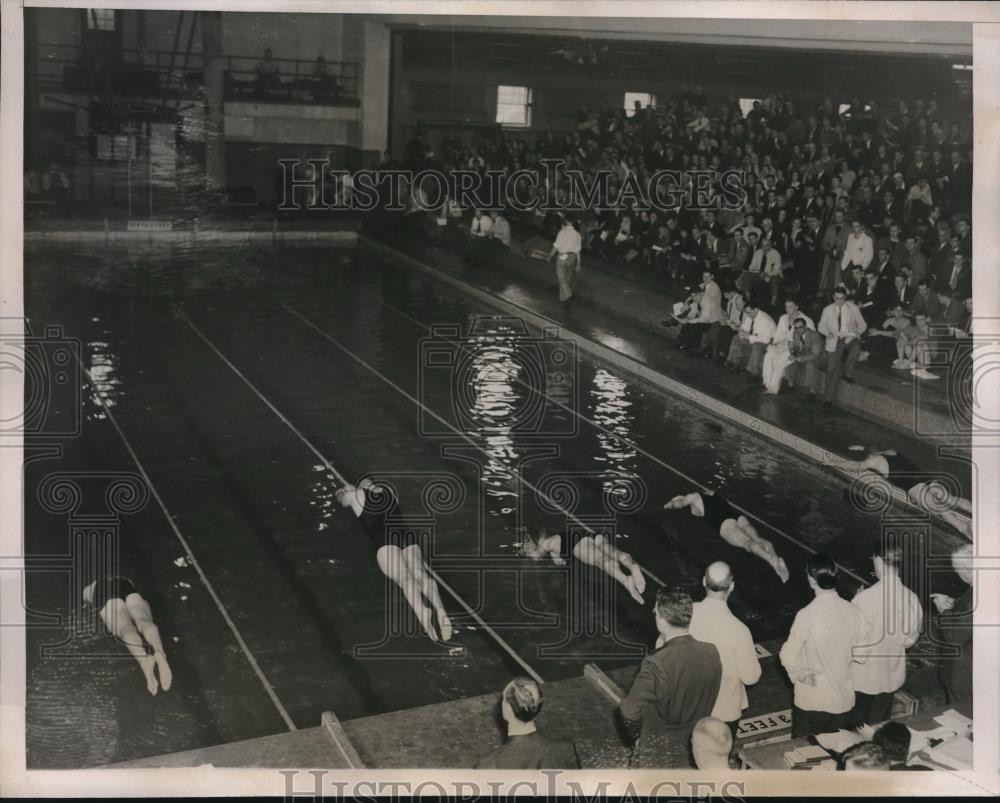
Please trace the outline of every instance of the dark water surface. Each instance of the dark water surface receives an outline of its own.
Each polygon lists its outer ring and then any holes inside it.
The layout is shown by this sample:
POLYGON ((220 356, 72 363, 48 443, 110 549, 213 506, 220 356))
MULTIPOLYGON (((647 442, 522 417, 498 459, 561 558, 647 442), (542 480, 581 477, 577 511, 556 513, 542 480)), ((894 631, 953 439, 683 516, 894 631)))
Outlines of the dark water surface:
POLYGON ((830 552, 866 581, 878 536, 876 520, 843 501, 844 486, 816 467, 586 357, 554 337, 544 337, 408 272, 364 256, 322 249, 41 248, 26 252, 26 307, 35 334, 54 323, 78 341, 95 384, 56 398, 47 427, 83 416, 79 437, 34 439, 29 445, 60 444, 62 456, 39 455, 26 466, 27 552, 48 557, 67 553, 72 522, 40 504, 36 489, 51 473, 137 472, 135 464, 95 394, 101 394, 218 597, 216 604, 154 497, 137 513, 118 517, 121 569, 151 602, 175 675, 174 688, 150 698, 135 663, 101 629, 43 653, 68 638, 79 615, 67 574, 38 570, 28 579, 29 620, 57 613, 61 620, 28 630, 28 765, 34 768, 91 766, 279 732, 287 728, 219 608, 230 617, 278 700, 298 727, 316 726, 324 709, 346 719, 499 690, 522 667, 453 598, 443 595, 458 631, 443 647, 411 633, 375 562, 375 545, 333 498, 336 480, 300 436, 350 479, 375 473, 397 486, 405 510, 429 536, 429 562, 511 649, 546 681, 577 675, 588 660, 610 667, 637 660, 654 638, 651 580, 644 607, 571 563, 569 570, 516 557, 519 525, 561 532, 570 541, 585 527, 609 534, 655 576, 697 592, 707 562, 729 560, 738 578, 732 605, 760 641, 784 636, 793 614, 810 596, 802 571, 809 547, 830 552), (781 533, 760 524, 793 573, 784 587, 764 563, 730 547, 686 513, 662 511, 663 501, 694 489, 686 477, 723 492, 781 533), (219 357, 214 345, 285 418, 285 422, 219 357))

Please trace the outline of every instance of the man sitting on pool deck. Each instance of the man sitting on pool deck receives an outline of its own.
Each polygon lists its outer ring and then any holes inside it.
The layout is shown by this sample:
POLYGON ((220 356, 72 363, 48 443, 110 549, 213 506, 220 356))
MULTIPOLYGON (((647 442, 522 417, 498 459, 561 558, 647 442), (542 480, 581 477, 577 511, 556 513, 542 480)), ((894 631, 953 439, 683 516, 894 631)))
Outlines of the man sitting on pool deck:
POLYGON ((952 494, 942 482, 932 474, 921 470, 913 461, 892 449, 870 450, 868 457, 862 460, 828 461, 826 465, 862 476, 866 473, 874 473, 886 479, 893 485, 906 492, 907 498, 917 507, 937 515, 971 541, 972 537, 972 509, 970 500, 952 494))
POLYGON ((149 604, 128 578, 116 576, 95 580, 83 589, 83 600, 97 610, 109 631, 124 644, 139 664, 145 678, 149 693, 155 696, 161 686, 165 691, 170 689, 172 682, 172 673, 166 658, 158 628, 153 621, 149 604), (152 649, 152 655, 147 648, 147 643, 152 649), (158 682, 155 670, 159 672, 158 682))
POLYGON ((705 519, 706 523, 720 534, 723 539, 732 546, 743 549, 761 558, 773 568, 783 583, 788 581, 789 573, 783 559, 778 556, 772 544, 760 536, 748 519, 733 508, 725 498, 718 494, 693 492, 685 495, 676 496, 664 505, 664 509, 682 509, 688 506, 693 516, 705 519))
MULTIPOLYGON (((604 571, 622 585, 639 604, 644 604, 645 577, 640 566, 629 554, 614 547, 600 533, 593 536, 583 536, 578 539, 572 549, 573 555, 579 560, 604 571)), ((526 528, 522 527, 519 554, 537 560, 548 555, 556 565, 564 565, 566 561, 562 556, 562 538, 560 534, 549 535, 542 529, 537 540, 532 538, 526 528)))
POLYGON ((356 486, 349 484, 337 490, 336 497, 342 506, 351 508, 372 540, 381 544, 376 553, 377 562, 383 573, 400 587, 421 625, 434 642, 438 637, 434 628, 431 607, 436 614, 442 641, 448 641, 452 635, 452 625, 445 611, 438 587, 423 559, 421 549, 412 530, 388 526, 387 518, 399 516, 397 498, 391 489, 365 478, 356 486))

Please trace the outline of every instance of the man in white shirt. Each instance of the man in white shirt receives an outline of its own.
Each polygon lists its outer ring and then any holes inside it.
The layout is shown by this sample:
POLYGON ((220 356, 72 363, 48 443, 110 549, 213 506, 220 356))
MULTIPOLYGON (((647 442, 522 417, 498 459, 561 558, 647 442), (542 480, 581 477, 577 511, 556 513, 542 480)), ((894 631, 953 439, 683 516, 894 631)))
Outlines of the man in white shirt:
POLYGON ((833 302, 823 310, 818 328, 819 333, 826 338, 827 364, 823 398, 824 403, 829 406, 835 400, 841 377, 841 366, 845 351, 847 355, 843 373, 844 380, 850 383, 854 383, 854 372, 861 349, 860 336, 867 330, 867 324, 857 306, 852 302, 846 301, 846 289, 839 285, 833 292, 833 302))
POLYGON ((764 386, 769 394, 777 394, 780 389, 782 379, 786 369, 792 360, 789 350, 789 345, 792 339, 794 321, 798 318, 802 318, 809 329, 815 329, 815 325, 812 320, 799 309, 797 301, 793 299, 786 299, 785 304, 785 313, 780 318, 776 327, 771 343, 768 347, 763 360, 762 377, 764 386))
POLYGON ((732 340, 727 361, 732 370, 748 372, 753 379, 760 376, 764 353, 774 334, 775 324, 772 318, 753 301, 749 301, 745 304, 743 321, 739 333, 732 340))
POLYGON ((509 248, 511 244, 511 230, 509 222, 503 216, 502 212, 498 210, 494 213, 493 217, 491 234, 493 239, 501 243, 504 247, 509 248))
POLYGON ((852 726, 880 723, 890 718, 894 693, 903 686, 906 676, 906 650, 915 643, 920 633, 923 617, 922 607, 916 594, 902 583, 899 574, 903 553, 902 547, 894 544, 883 548, 880 555, 873 556, 874 571, 878 581, 870 587, 860 590, 852 601, 861 611, 868 623, 869 629, 862 645, 855 648, 854 656, 864 658, 864 663, 852 663, 851 672, 857 700, 851 714, 852 726))
POLYGON ((850 265, 860 266, 864 271, 874 259, 874 244, 872 238, 866 233, 860 220, 853 220, 851 224, 851 231, 848 235, 841 260, 841 275, 849 274, 850 265))
POLYGON ((467 246, 466 263, 480 263, 486 261, 486 244, 491 235, 492 221, 488 214, 484 214, 482 210, 477 208, 470 224, 470 239, 467 246))
POLYGON ((760 240, 760 245, 753 255, 747 269, 744 273, 741 282, 741 287, 743 291, 752 295, 756 284, 760 282, 768 281, 776 275, 780 282, 781 270, 781 255, 772 246, 771 240, 765 237, 760 240))
POLYGON ((728 724, 735 740, 736 730, 741 714, 748 704, 745 686, 754 684, 760 679, 761 669, 750 630, 731 612, 727 602, 735 587, 732 571, 726 563, 719 561, 708 565, 703 580, 707 598, 694 604, 690 632, 695 639, 714 644, 719 652, 722 665, 722 679, 718 695, 711 716, 728 724))
POLYGON ((565 306, 569 304, 573 296, 571 283, 574 273, 580 270, 580 254, 582 247, 582 240, 573 223, 569 217, 565 217, 560 230, 553 245, 549 258, 557 257, 556 270, 559 287, 559 300, 565 306))
POLYGON ((841 598, 836 590, 837 565, 829 555, 815 553, 808 561, 806 571, 809 585, 815 595, 813 600, 796 614, 788 638, 780 649, 779 658, 793 684, 793 738, 836 731, 842 727, 849 727, 849 717, 856 701, 851 670, 855 646, 863 643, 868 625, 861 611, 856 605, 841 598))

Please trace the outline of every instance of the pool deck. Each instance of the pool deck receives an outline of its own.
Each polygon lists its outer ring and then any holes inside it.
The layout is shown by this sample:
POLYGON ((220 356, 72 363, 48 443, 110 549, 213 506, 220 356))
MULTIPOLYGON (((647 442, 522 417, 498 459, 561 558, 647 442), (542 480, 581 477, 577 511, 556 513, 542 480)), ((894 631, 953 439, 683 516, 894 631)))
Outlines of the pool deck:
MULTIPOLYGON (((208 765, 227 768, 399 769, 470 768, 504 741, 498 708, 499 692, 341 722, 328 712, 317 727, 235 743, 108 765, 112 768, 193 767, 208 765)), ((638 669, 637 664, 605 673, 588 664, 580 677, 544 684, 544 706, 537 720, 539 730, 550 737, 573 740, 582 769, 628 768, 629 750, 620 732, 616 712, 621 693, 628 689, 638 669)), ((744 712, 736 747, 790 739, 790 727, 774 715, 791 714, 791 688, 776 656, 781 642, 768 642, 761 647, 769 654, 761 658, 762 674, 760 681, 748 690, 749 706, 744 712)), ((919 660, 909 662, 905 695, 898 696, 895 716, 945 703, 933 668, 919 660)), ((688 767, 687 744, 664 743, 664 766, 688 767)))

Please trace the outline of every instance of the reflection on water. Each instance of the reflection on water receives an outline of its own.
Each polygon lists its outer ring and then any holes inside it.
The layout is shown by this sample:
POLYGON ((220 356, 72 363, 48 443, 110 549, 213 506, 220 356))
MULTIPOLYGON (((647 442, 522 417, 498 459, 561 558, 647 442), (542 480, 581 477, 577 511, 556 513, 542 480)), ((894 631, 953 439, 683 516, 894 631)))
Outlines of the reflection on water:
POLYGON ((318 519, 317 526, 317 531, 323 531, 327 529, 329 520, 337 508, 336 503, 335 491, 337 487, 337 481, 335 475, 323 464, 313 465, 313 470, 321 474, 321 477, 310 483, 309 492, 310 499, 309 504, 316 509, 318 519))
POLYGON ((523 368, 517 358, 516 333, 500 324, 470 339, 468 361, 465 369, 459 377, 459 381, 468 383, 469 401, 468 417, 472 436, 479 440, 487 456, 482 474, 486 495, 499 501, 500 511, 489 509, 490 515, 507 514, 513 511, 516 497, 514 466, 518 457, 513 436, 523 395, 532 392, 517 384, 523 368))
POLYGON ((635 463, 636 451, 632 444, 632 427, 633 421, 632 402, 627 399, 628 387, 625 381, 603 368, 596 368, 589 393, 595 403, 590 417, 603 428, 596 431, 597 442, 604 455, 594 455, 594 461, 607 464, 608 478, 603 481, 602 485, 606 492, 611 494, 628 493, 630 479, 638 476, 635 463))
POLYGON ((118 356, 111 351, 107 342, 94 340, 87 343, 87 366, 92 382, 84 384, 84 391, 88 393, 95 410, 87 412, 87 420, 104 419, 106 415, 104 407, 110 408, 116 406, 120 397, 124 395, 123 384, 120 373, 120 361, 118 356))

